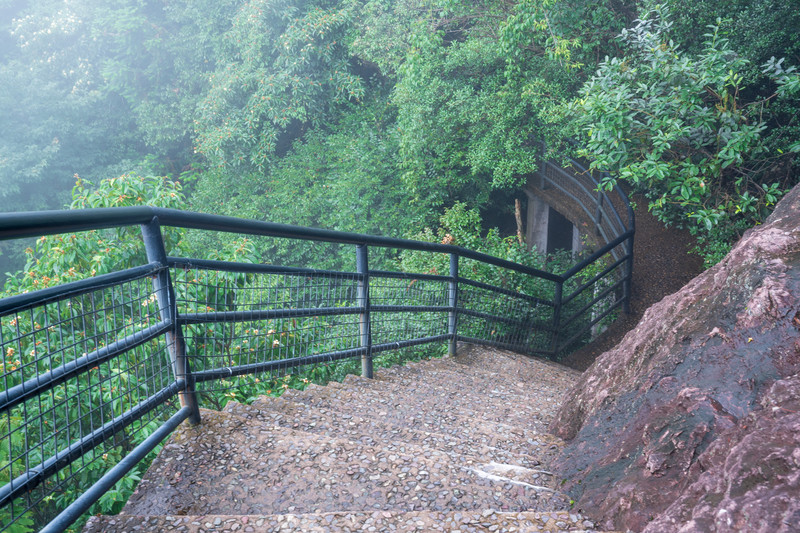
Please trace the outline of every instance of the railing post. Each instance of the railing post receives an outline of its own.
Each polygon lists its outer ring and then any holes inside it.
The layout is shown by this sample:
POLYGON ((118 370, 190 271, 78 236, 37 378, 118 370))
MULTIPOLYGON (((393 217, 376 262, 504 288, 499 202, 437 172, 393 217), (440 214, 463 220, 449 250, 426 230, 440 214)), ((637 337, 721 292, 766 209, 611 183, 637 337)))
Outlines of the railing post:
POLYGON ((459 256, 454 253, 450 253, 450 278, 448 290, 448 304, 450 308, 448 316, 448 333, 450 337, 448 348, 448 356, 453 358, 456 354, 457 340, 457 316, 458 294, 458 266, 459 256))
POLYGON ((552 328, 553 329, 551 343, 551 351, 554 358, 556 356, 558 349, 560 320, 562 305, 562 298, 564 279, 556 283, 554 298, 554 306, 552 328))
POLYGON ((605 195, 601 188, 598 185, 597 194, 597 208, 595 218, 595 232, 597 236, 601 235, 602 212, 605 195))
POLYGON ((148 261, 159 263, 165 267, 153 280, 153 284, 162 320, 168 321, 173 327, 172 331, 166 333, 167 344, 171 359, 175 379, 185 379, 185 388, 179 395, 181 406, 191 408, 191 414, 188 420, 193 425, 200 423, 200 412, 194 385, 194 381, 185 349, 185 343, 182 328, 177 321, 177 308, 174 289, 171 282, 171 277, 168 269, 166 252, 158 218, 154 217, 150 223, 141 225, 141 229, 148 261))
POLYGON ((540 147, 538 169, 540 180, 540 190, 544 191, 546 187, 545 180, 545 172, 546 160, 545 162, 546 146, 542 140, 540 147))
POLYGON ((372 345, 371 338, 369 284, 368 248, 366 244, 359 244, 356 248, 357 273, 359 274, 357 298, 359 307, 363 308, 363 312, 359 316, 360 344, 366 350, 362 356, 362 376, 366 378, 373 378, 373 364, 371 350, 372 345))
POLYGON ((623 311, 627 314, 631 314, 631 305, 630 307, 633 263, 634 259, 633 255, 634 251, 634 235, 631 235, 626 242, 627 254, 628 258, 626 264, 626 274, 625 272, 626 279, 623 285, 623 311))

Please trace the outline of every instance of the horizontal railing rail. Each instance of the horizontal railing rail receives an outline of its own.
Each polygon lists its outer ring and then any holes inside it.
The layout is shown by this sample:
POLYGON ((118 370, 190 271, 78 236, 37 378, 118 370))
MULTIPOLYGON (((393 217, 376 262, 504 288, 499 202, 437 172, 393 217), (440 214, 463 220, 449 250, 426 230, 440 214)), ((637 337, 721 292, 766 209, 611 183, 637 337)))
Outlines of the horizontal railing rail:
MULTIPOLYGON (((566 157, 559 160, 542 160, 539 169, 535 174, 540 183, 539 188, 543 190, 550 188, 556 189, 560 195, 568 199, 568 203, 573 210, 576 206, 583 220, 591 220, 593 229, 601 242, 606 244, 629 231, 633 232, 635 228, 632 206, 621 188, 615 185, 610 195, 603 188, 603 183, 609 176, 608 172, 589 169, 586 163, 571 157, 566 157), (624 210, 625 221, 618 207, 624 210)), ((616 260, 625 254, 613 250, 612 254, 616 260)), ((567 140, 574 149, 578 146, 575 140, 567 140)), ((541 143, 540 148, 543 154, 547 151, 546 144, 541 143)))
POLYGON ((458 342, 471 342, 555 358, 577 342, 587 339, 587 332, 629 302, 633 230, 632 211, 616 232, 606 231, 606 244, 563 273, 548 272, 452 245, 323 230, 143 206, 130 208, 0 214, 0 240, 140 226, 145 262, 118 271, 0 299, 0 355, 5 355, 0 393, 0 529, 61 531, 85 512, 144 458, 182 421, 199 422, 199 406, 234 387, 257 387, 260 375, 275 380, 292 368, 361 359, 361 374, 371 378, 374 356, 388 351, 433 343, 446 343, 452 355, 458 342), (167 227, 354 245, 355 272, 167 256, 161 228, 167 227), (450 268, 447 274, 369 269, 370 247, 448 255, 450 268), (478 263, 498 270, 502 287, 459 274, 459 265, 478 263), (535 293, 523 293, 515 288, 525 279, 537 279, 535 293))

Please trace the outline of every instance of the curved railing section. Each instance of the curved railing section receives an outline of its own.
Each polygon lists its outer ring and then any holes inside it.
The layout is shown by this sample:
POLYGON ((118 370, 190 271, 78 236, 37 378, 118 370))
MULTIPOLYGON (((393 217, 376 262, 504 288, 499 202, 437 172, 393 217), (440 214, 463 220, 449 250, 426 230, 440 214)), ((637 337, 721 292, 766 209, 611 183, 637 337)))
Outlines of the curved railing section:
MULTIPOLYGON (((590 170, 588 162, 570 157, 562 157, 558 159, 541 159, 538 170, 531 175, 527 185, 528 189, 563 214, 577 226, 590 244, 601 247, 630 232, 634 232, 635 222, 632 207, 625 193, 615 185, 611 191, 604 190, 603 184, 609 176, 607 172, 590 170)), ((611 251, 614 259, 620 259, 627 250, 620 248, 611 251)), ((542 153, 546 152, 545 144, 541 144, 542 153)))
MULTIPOLYGON (((204 393, 258 384, 258 376, 279 375, 300 366, 354 359, 361 361, 362 374, 371 377, 373 356, 390 350, 430 343, 447 343, 452 355, 458 342, 478 343, 554 358, 591 335, 592 328, 629 303, 634 221, 630 212, 623 228, 607 233, 607 242, 567 272, 558 274, 527 267, 456 246, 299 227, 150 207, 0 214, 0 240, 140 226, 145 262, 124 270, 0 299, 0 351, 5 355, 0 393, 0 522, 2 529, 61 531, 78 518, 183 421, 199 422, 204 393), (348 272, 168 256, 162 232, 163 226, 353 246, 355 270, 348 272), (441 274, 376 270, 369 267, 369 251, 376 247, 448 257, 449 272, 441 274), (469 278, 474 272, 490 272, 497 283, 480 282, 469 278), (66 494, 82 494, 67 501, 66 494)), ((608 218, 611 202, 601 196, 596 207, 608 218)))

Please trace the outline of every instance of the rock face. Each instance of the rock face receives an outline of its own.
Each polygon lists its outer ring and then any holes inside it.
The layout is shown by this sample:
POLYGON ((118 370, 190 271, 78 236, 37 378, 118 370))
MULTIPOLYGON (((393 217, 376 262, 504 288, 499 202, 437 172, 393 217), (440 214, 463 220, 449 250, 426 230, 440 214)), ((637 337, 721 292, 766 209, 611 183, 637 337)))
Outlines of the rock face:
POLYGON ((722 531, 781 532, 800 531, 800 279, 800 185, 781 201, 765 224, 749 231, 721 263, 697 277, 683 288, 650 308, 637 326, 615 348, 601 355, 567 396, 550 430, 570 442, 558 459, 556 470, 580 508, 602 519, 606 527, 651 532, 695 532, 722 531))

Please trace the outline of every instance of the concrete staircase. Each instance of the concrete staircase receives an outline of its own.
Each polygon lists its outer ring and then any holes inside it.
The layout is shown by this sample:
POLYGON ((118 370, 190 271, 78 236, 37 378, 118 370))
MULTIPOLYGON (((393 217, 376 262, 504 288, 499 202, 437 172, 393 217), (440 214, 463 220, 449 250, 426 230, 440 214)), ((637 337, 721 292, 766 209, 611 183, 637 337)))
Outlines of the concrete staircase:
POLYGON ((570 509, 569 499, 558 492, 558 481, 548 471, 547 463, 562 443, 546 433, 546 427, 577 373, 562 366, 502 351, 465 346, 456 358, 426 361, 377 371, 374 381, 352 376, 341 383, 310 387, 304 391, 289 390, 280 398, 262 397, 249 406, 232 402, 221 412, 203 410, 203 423, 197 427, 181 426, 168 441, 120 515, 92 517, 83 530, 88 532, 180 531, 185 532, 228 531, 254 532, 283 531, 470 531, 594 531, 594 523, 570 509))

